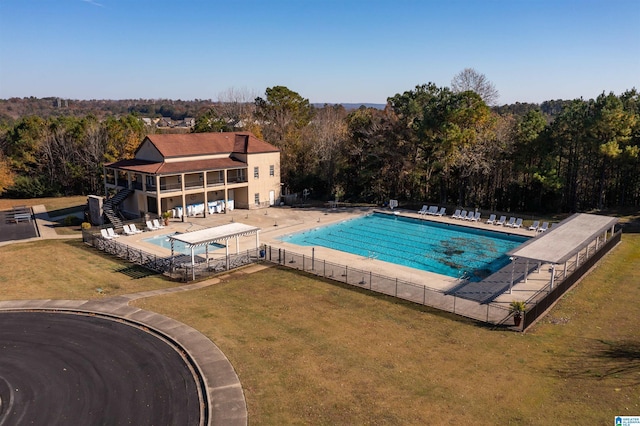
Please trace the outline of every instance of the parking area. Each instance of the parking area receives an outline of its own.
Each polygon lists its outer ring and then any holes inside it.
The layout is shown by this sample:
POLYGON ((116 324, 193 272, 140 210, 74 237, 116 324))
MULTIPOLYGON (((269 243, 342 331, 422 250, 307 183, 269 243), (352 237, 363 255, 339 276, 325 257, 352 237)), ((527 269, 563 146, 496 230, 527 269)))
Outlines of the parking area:
POLYGON ((17 240, 23 240, 38 237, 38 231, 35 220, 33 218, 33 213, 30 207, 20 206, 16 206, 12 210, 0 211, 0 242, 3 242, 17 240))

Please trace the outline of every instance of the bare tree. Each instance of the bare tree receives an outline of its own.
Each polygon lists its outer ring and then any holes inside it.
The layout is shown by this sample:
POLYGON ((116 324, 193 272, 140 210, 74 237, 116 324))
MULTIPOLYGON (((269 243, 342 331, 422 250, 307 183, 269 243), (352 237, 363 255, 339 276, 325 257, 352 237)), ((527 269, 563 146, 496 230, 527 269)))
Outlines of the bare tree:
POLYGON ((472 91, 478 94, 487 105, 495 105, 499 97, 499 93, 492 82, 487 79, 485 75, 472 68, 466 68, 452 78, 451 85, 452 91, 457 93, 467 91, 472 91))
POLYGON ((227 121, 229 125, 235 128, 246 129, 251 127, 249 123, 252 119, 254 108, 254 100, 258 95, 256 91, 245 88, 239 89, 232 87, 218 94, 218 104, 216 108, 221 118, 227 121))

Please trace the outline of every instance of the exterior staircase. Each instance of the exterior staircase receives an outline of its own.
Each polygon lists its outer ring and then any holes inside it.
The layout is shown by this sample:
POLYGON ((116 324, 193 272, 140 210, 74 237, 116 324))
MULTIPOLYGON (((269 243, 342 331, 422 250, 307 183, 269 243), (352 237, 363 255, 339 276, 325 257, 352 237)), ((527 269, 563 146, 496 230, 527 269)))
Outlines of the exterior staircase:
POLYGON ((119 211, 118 206, 134 191, 129 189, 123 189, 117 193, 111 198, 104 202, 103 206, 103 210, 104 214, 114 228, 118 229, 123 227, 121 216, 119 215, 119 211))

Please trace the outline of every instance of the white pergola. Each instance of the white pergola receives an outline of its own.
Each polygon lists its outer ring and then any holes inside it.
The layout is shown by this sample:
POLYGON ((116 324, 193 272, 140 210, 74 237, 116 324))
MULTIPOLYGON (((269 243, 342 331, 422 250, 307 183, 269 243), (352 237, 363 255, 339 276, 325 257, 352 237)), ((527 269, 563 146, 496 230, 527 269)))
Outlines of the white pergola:
POLYGON ((215 242, 224 242, 227 257, 229 253, 228 241, 234 237, 236 241, 236 254, 239 254, 239 238, 244 236, 255 235, 256 239, 255 246, 259 248, 259 234, 260 228, 240 223, 231 223, 224 225, 181 234, 176 234, 169 237, 171 245, 171 255, 174 256, 174 241, 180 241, 190 248, 191 254, 191 265, 195 265, 195 260, 194 249, 199 246, 205 246, 205 251, 207 262, 209 257, 209 244, 215 242))
MULTIPOLYGON (((589 248, 593 243, 595 251, 613 235, 618 218, 589 214, 574 214, 543 234, 532 239, 515 249, 507 253, 513 261, 517 259, 526 259, 524 281, 527 282, 528 262, 531 261, 540 264, 544 263, 551 264, 551 290, 554 284, 555 268, 559 265, 564 265, 563 280, 566 276, 567 268, 567 262, 575 258, 575 267, 579 267, 580 254, 585 250, 589 253, 589 248)), ((510 288, 514 286, 512 281, 510 288)))

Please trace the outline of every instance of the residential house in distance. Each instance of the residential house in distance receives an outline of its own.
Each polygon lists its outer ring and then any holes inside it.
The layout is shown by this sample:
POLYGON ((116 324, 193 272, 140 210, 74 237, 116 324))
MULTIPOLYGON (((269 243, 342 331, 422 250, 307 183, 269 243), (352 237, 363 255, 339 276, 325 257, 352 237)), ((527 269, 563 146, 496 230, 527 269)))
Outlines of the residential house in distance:
POLYGON ((147 135, 135 152, 134 158, 104 165, 105 194, 119 192, 112 199, 117 199, 118 209, 125 217, 139 217, 149 212, 158 215, 169 210, 174 217, 180 217, 221 213, 235 208, 254 209, 267 207, 279 201, 281 188, 280 175, 280 153, 279 149, 247 132, 219 132, 215 133, 157 134, 147 135))

